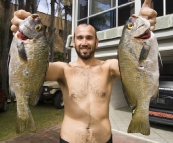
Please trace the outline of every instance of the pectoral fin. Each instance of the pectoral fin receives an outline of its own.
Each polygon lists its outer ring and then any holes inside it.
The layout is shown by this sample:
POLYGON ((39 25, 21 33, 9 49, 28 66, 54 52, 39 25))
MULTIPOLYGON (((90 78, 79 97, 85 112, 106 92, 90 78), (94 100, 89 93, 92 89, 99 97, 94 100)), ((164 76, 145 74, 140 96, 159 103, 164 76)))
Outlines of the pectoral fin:
POLYGON ((22 60, 27 61, 27 57, 25 49, 23 42, 19 42, 17 46, 19 55, 22 60))
POLYGON ((141 61, 147 58, 150 48, 146 43, 144 43, 140 54, 139 61, 141 61))

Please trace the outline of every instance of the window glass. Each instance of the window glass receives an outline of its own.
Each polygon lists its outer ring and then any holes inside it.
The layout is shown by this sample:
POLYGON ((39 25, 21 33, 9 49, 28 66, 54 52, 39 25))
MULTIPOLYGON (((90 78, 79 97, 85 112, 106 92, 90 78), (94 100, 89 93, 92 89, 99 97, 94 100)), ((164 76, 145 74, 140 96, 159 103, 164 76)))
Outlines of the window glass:
POLYGON ((81 19, 87 17, 88 9, 88 0, 79 0, 79 4, 78 7, 79 5, 79 9, 78 12, 79 10, 78 19, 81 19))
POLYGON ((129 5, 124 7, 119 8, 118 11, 118 26, 122 26, 122 25, 126 24, 127 21, 132 14, 134 14, 134 4, 129 5))
POLYGON ((78 25, 80 24, 87 23, 87 19, 84 20, 80 21, 79 20, 78 25))
POLYGON ((92 4, 91 8, 92 6, 91 13, 92 14, 93 14, 101 12, 105 10, 107 10, 111 8, 111 0, 92 0, 92 4))
POLYGON ((166 0, 166 14, 169 14, 173 13, 173 0, 166 0))
POLYGON ((116 5, 116 0, 113 0, 113 7, 117 6, 116 5))
POLYGON ((130 2, 135 1, 133 0, 118 0, 118 5, 120 5, 130 2))
POLYGON ((94 28, 98 31, 101 31, 107 29, 112 28, 116 26, 116 11, 115 10, 102 14, 98 15, 89 19, 89 23, 94 27, 96 27, 94 28))
POLYGON ((157 16, 163 16, 163 0, 153 0, 152 3, 152 8, 157 12, 157 16))

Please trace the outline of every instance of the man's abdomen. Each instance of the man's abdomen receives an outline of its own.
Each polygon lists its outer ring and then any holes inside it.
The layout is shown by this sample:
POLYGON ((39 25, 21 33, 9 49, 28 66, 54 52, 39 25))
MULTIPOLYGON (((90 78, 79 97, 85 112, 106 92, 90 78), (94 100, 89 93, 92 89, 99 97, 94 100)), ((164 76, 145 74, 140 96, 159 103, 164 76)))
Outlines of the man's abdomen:
POLYGON ((107 118, 100 120, 99 120, 95 118, 90 120, 90 122, 86 123, 84 118, 84 121, 80 120, 71 119, 67 116, 65 116, 61 127, 61 138, 71 143, 106 143, 106 141, 108 141, 111 136, 111 129, 109 119, 107 118))
POLYGON ((66 140, 70 142, 79 143, 104 143, 110 138, 111 134, 111 130, 109 118, 109 108, 107 98, 100 100, 93 98, 85 98, 85 99, 78 102, 72 103, 74 102, 69 100, 67 108, 65 105, 64 117, 63 124, 62 122, 61 135, 62 139, 66 140))

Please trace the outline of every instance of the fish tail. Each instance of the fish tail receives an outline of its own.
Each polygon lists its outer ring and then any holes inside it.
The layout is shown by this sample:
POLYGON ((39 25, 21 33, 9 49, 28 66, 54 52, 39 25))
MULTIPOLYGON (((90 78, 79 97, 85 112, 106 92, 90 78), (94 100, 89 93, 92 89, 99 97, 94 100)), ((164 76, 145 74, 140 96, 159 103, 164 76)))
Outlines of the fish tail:
POLYGON ((16 96, 17 100, 17 116, 16 129, 16 133, 21 133, 25 131, 26 130, 30 131, 31 132, 36 132, 36 129, 34 120, 32 116, 31 111, 29 107, 28 102, 29 96, 16 96))
POLYGON ((29 113, 27 118, 22 118, 24 117, 17 116, 16 128, 16 132, 17 134, 20 133, 25 132, 23 131, 27 130, 31 132, 36 132, 35 122, 34 121, 31 113, 29 113))
POLYGON ((134 114, 132 119, 128 128, 128 133, 140 133, 144 135, 149 135, 150 133, 150 125, 149 120, 148 111, 144 111, 137 109, 136 110, 134 114))

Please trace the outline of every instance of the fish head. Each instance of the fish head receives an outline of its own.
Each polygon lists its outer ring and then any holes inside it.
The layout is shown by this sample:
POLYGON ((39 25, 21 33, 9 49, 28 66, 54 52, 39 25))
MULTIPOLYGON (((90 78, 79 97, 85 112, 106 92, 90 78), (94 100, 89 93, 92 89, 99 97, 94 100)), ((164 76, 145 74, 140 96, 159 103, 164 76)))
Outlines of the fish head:
POLYGON ((45 29, 46 29, 44 25, 41 22, 41 20, 38 14, 32 14, 32 15, 28 17, 21 22, 19 26, 19 30, 16 35, 17 35, 17 38, 24 40, 31 39, 35 39, 33 40, 43 37, 44 34, 45 36, 45 29))
POLYGON ((144 18, 140 16, 132 15, 126 23, 124 27, 125 33, 126 35, 132 37, 130 38, 134 38, 138 40, 142 40, 149 39, 151 36, 150 25, 149 21, 144 18))

